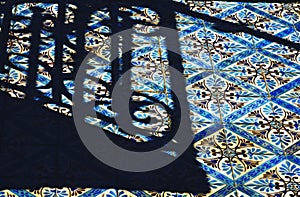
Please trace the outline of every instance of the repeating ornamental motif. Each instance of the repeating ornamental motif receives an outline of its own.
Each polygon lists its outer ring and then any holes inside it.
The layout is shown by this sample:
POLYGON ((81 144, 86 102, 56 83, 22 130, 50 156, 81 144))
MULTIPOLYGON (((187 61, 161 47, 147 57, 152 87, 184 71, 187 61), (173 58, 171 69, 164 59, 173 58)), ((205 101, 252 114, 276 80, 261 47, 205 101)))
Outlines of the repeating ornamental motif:
MULTIPOLYGON (((195 136, 193 144, 196 151, 195 160, 207 173, 211 190, 208 194, 196 194, 171 192, 141 191, 107 188, 53 188, 45 187, 35 190, 27 190, 9 189, 0 191, 0 197, 34 196, 59 197, 79 196, 84 197, 92 196, 125 197, 160 197, 209 196, 244 197, 250 196, 271 197, 300 196, 300 51, 291 44, 287 45, 273 41, 266 37, 253 35, 242 30, 237 31, 216 26, 213 22, 195 17, 199 13, 236 24, 243 24, 254 31, 269 34, 277 38, 296 44, 300 44, 300 3, 250 3, 238 2, 173 0, 175 4, 187 6, 193 15, 175 11, 176 28, 179 32, 179 41, 188 102, 190 106, 190 118, 195 136)), ((150 8, 140 6, 118 7, 118 12, 122 14, 116 18, 116 24, 127 25, 122 15, 127 15, 136 23, 133 27, 134 31, 130 37, 132 45, 130 60, 132 67, 131 88, 138 94, 131 99, 147 103, 133 112, 136 119, 154 118, 158 121, 154 124, 136 121, 131 124, 149 131, 151 136, 131 135, 123 131, 110 120, 117 115, 111 110, 111 88, 114 76, 110 60, 112 49, 112 42, 110 35, 114 30, 109 24, 113 15, 107 7, 97 9, 90 13, 83 40, 85 52, 92 52, 97 56, 89 61, 89 67, 86 71, 91 78, 97 78, 102 83, 95 83, 89 79, 84 80, 85 93, 83 99, 87 102, 98 102, 94 110, 106 119, 88 116, 85 123, 97 126, 118 136, 141 143, 146 143, 155 138, 163 138, 166 133, 170 131, 171 118, 164 108, 151 103, 151 98, 159 101, 169 108, 174 110, 174 99, 172 95, 172 84, 167 66, 169 53, 167 49, 166 37, 155 34, 159 31, 160 13, 150 8)), ((60 3, 21 3, 13 6, 6 47, 8 61, 0 71, 1 93, 7 94, 14 99, 24 99, 28 95, 24 88, 32 85, 29 79, 30 67, 30 51, 33 47, 29 39, 33 36, 39 40, 35 74, 36 78, 33 84, 37 91, 32 99, 43 107, 62 115, 72 117, 72 94, 74 94, 74 79, 76 68, 77 43, 80 38, 76 37, 76 24, 78 5, 69 3, 63 6, 64 12, 62 23, 66 26, 64 43, 58 43, 62 54, 58 55, 55 26, 60 16, 60 3), (35 35, 29 27, 34 21, 35 9, 40 9, 40 32, 35 35), (61 80, 61 91, 57 93, 54 86, 57 79, 61 80)), ((0 13, 0 32, 5 31, 2 27, 5 13, 0 13)), ((124 46, 118 45, 117 51, 120 55, 124 46)), ((121 54, 117 62, 122 66, 123 60, 121 54)), ((5 6, 5 2, 1 1, 0 8, 5 6)))

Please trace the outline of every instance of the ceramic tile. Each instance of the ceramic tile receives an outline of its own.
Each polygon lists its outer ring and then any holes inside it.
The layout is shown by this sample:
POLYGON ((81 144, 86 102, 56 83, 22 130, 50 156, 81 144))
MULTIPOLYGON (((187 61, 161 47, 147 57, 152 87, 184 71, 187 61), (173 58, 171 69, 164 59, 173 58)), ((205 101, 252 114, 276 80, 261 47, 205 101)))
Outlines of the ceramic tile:
POLYGON ((235 129, 233 124, 233 127, 229 126, 227 133, 228 149, 231 154, 232 170, 234 179, 236 180, 245 174, 246 174, 252 170, 254 171, 258 168, 276 155, 276 153, 269 151, 267 147, 263 147, 259 142, 252 138, 244 134, 240 135, 241 133, 235 129))
POLYGON ((204 136, 198 141, 194 143, 194 146, 197 151, 197 155, 196 159, 206 171, 210 171, 212 176, 218 180, 218 181, 225 182, 225 184, 234 184, 233 178, 234 180, 232 169, 232 156, 234 155, 234 151, 229 148, 230 141, 230 137, 225 129, 221 127, 216 129, 212 132, 204 136))
POLYGON ((279 18, 280 20, 294 24, 298 22, 299 21, 299 17, 297 16, 299 12, 298 13, 299 8, 299 4, 287 3, 283 5, 280 3, 271 3, 273 4, 267 3, 254 3, 250 5, 257 9, 261 9, 271 18, 279 18))
POLYGON ((293 105, 289 102, 281 101, 280 99, 276 98, 275 98, 272 104, 273 112, 275 116, 275 119, 271 123, 277 126, 273 126, 277 131, 281 138, 281 146, 286 150, 293 146, 299 142, 299 136, 298 127, 300 119, 300 111, 298 110, 298 106, 293 105))
POLYGON ((219 107, 219 103, 218 101, 220 92, 219 89, 223 88, 223 84, 221 80, 215 75, 210 72, 206 72, 197 75, 193 75, 187 78, 187 97, 190 104, 190 107, 193 112, 198 113, 203 117, 209 122, 221 122, 221 115, 219 107))
MULTIPOLYGON (((17 196, 120 196, 124 197, 217 196, 243 197, 250 196, 299 196, 300 156, 300 136, 299 132, 300 118, 300 85, 300 52, 295 46, 300 43, 300 3, 257 3, 175 0, 189 7, 191 13, 199 13, 236 24, 244 23, 248 28, 253 29, 252 33, 214 23, 192 16, 176 11, 176 27, 178 31, 184 77, 186 78, 186 90, 190 108, 191 126, 195 134, 194 147, 197 152, 195 157, 199 166, 206 171, 211 190, 208 194, 194 194, 166 191, 162 192, 88 188, 53 188, 45 187, 35 190, 23 190, 13 189, 0 191, 0 196, 10 197, 17 196), (273 38, 287 40, 291 44, 273 42, 265 36, 259 36, 253 33, 258 31, 266 33, 273 38)), ((44 96, 51 100, 56 93, 51 84, 58 75, 51 73, 57 70, 67 76, 63 83, 65 90, 59 94, 60 102, 44 102, 44 106, 61 115, 71 116, 71 97, 74 92, 73 74, 76 69, 77 40, 75 28, 78 6, 70 4, 66 5, 64 19, 67 34, 63 43, 60 43, 62 50, 62 69, 55 68, 57 55, 55 48, 57 44, 53 34, 58 16, 58 4, 46 3, 24 3, 13 6, 7 46, 8 61, 0 74, 1 82, 10 83, 14 88, 1 86, 1 90, 7 92, 11 97, 24 99, 26 93, 17 88, 25 87, 31 47, 30 39, 32 35, 28 29, 32 21, 32 6, 42 10, 42 16, 46 18, 41 26, 37 76, 37 88, 44 96)), ((145 96, 132 96, 135 102, 149 102, 151 98, 165 104, 171 108, 175 106, 171 92, 172 84, 168 71, 168 53, 165 37, 148 35, 157 32, 154 26, 160 23, 160 14, 149 8, 124 6, 119 9, 120 13, 127 13, 133 21, 145 23, 134 26, 135 33, 131 36, 133 49, 131 54, 132 76, 132 89, 145 96)), ((84 36, 85 41, 84 46, 86 51, 97 55, 88 61, 85 101, 89 102, 97 100, 109 102, 95 106, 95 111, 110 118, 115 115, 111 109, 110 89, 112 85, 112 68, 110 64, 111 41, 108 35, 112 31, 109 23, 111 19, 109 10, 104 8, 92 12, 84 36), (102 79, 100 85, 95 79, 102 79)), ((149 115, 161 120, 162 128, 132 121, 135 126, 146 129, 162 131, 169 125, 170 119, 163 108, 150 104, 137 109, 134 116, 142 118, 149 115)), ((124 132, 115 124, 93 117, 86 117, 86 122, 100 127, 119 136, 139 142, 147 142, 151 138, 130 135, 124 132)), ((13 150, 13 144, 21 144, 27 139, 22 134, 2 132, 12 144, 2 144, 9 150, 13 150)), ((1 13, 0 18, 1 31, 3 17, 1 13)), ((39 140, 31 143, 39 144, 39 140)), ((55 139, 49 135, 49 140, 55 139)), ((119 18, 119 22, 125 19, 119 18)))
POLYGON ((240 128, 248 132, 252 135, 267 142, 272 144, 274 146, 279 148, 283 150, 292 142, 297 142, 298 137, 298 133, 297 131, 298 127, 299 111, 295 108, 287 108, 285 104, 278 99, 275 98, 271 100, 274 102, 266 101, 259 104, 259 102, 255 103, 261 106, 254 109, 248 113, 243 112, 245 115, 240 116, 240 114, 236 114, 236 116, 231 115, 225 118, 232 117, 238 117, 234 122, 240 128))
POLYGON ((208 48, 206 43, 202 41, 197 36, 195 32, 194 34, 184 35, 180 36, 180 43, 183 61, 183 67, 185 68, 186 72, 194 70, 212 70, 213 68, 210 57, 208 48))
POLYGON ((240 3, 236 2, 223 2, 221 1, 217 2, 207 1, 209 2, 197 1, 186 1, 189 6, 190 6, 191 10, 195 11, 196 12, 205 13, 210 15, 217 16, 221 13, 223 13, 229 10, 236 10, 240 3))
POLYGON ((289 70, 297 70, 295 71, 299 72, 299 67, 300 57, 299 50, 297 50, 293 48, 281 45, 282 44, 279 44, 273 43, 269 45, 263 48, 264 49, 260 52, 271 59, 284 64, 288 68, 287 72, 289 70))
POLYGON ((283 161, 277 164, 276 164, 271 168, 263 172, 257 177, 250 181, 246 183, 245 182, 245 186, 251 189, 264 196, 277 195, 298 195, 298 184, 299 170, 299 166, 295 163, 292 162, 288 160, 283 160, 283 161))
POLYGON ((261 81, 257 80, 256 81, 252 80, 246 80, 250 78, 246 75, 245 77, 243 72, 229 72, 223 71, 225 72, 217 72, 217 78, 222 87, 218 89, 218 100, 222 121, 228 122, 233 121, 226 117, 232 114, 238 113, 245 110, 250 107, 255 103, 262 99, 267 97, 266 91, 260 89, 265 89, 265 84, 263 78, 261 81), (259 89, 258 86, 262 86, 259 89))
POLYGON ((208 168, 218 169, 217 171, 220 177, 220 173, 230 178, 234 181, 246 173, 257 168, 265 163, 271 158, 277 154, 267 151, 269 150, 260 147, 260 143, 256 144, 250 140, 243 137, 227 129, 222 129, 198 141, 194 145, 198 151, 198 160, 204 165, 208 166, 208 168))
POLYGON ((155 92, 160 93, 158 92, 165 93, 165 94, 170 93, 171 88, 170 85, 171 85, 170 78, 170 74, 168 70, 167 65, 148 65, 146 66, 136 66, 132 67, 131 72, 131 84, 132 90, 139 92, 155 92))

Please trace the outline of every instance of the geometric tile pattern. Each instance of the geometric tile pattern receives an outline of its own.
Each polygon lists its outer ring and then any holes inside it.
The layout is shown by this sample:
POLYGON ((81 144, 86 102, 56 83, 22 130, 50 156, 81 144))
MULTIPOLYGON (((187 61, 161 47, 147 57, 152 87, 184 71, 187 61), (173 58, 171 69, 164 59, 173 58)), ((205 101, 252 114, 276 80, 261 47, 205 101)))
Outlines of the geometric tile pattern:
MULTIPOLYGON (((194 66, 195 70, 192 75, 201 76, 193 87, 199 87, 198 100, 204 100, 207 95, 206 90, 216 90, 208 92, 215 95, 215 102, 218 109, 212 114, 212 108, 208 108, 210 114, 218 117, 219 126, 214 125, 211 129, 201 130, 194 146, 199 150, 197 159, 208 173, 210 178, 217 184, 211 192, 211 196, 273 196, 298 195, 299 176, 296 172, 300 169, 297 164, 299 157, 293 153, 299 150, 299 110, 297 106, 299 82, 299 51, 291 47, 285 46, 242 33, 229 33, 216 30, 212 23, 178 13, 179 26, 184 50, 190 65, 189 69, 192 70, 193 62, 200 61, 205 57, 209 58, 210 65, 205 65, 201 68, 194 66), (215 82, 210 89, 209 85, 210 81, 215 82), (209 136, 203 132, 213 133, 209 136), (210 74, 202 74, 211 70, 210 74)), ((297 36, 299 34, 299 13, 292 8, 300 5, 283 6, 279 4, 267 4, 259 3, 255 4, 226 2, 189 2, 191 9, 197 12, 209 14, 235 23, 246 22, 248 27, 273 34, 277 36, 298 43, 297 36)))
MULTIPOLYGON (((173 2, 189 6, 192 13, 205 14, 237 24, 243 24, 254 31, 260 31, 291 42, 296 45, 273 42, 268 38, 263 38, 240 31, 236 32, 224 31, 224 27, 219 27, 214 23, 179 12, 176 13, 176 19, 182 59, 186 81, 192 127, 195 134, 194 147, 197 151, 196 159, 201 167, 207 172, 211 189, 209 194, 198 196, 232 196, 236 197, 257 196, 296 196, 300 195, 300 74, 300 51, 296 44, 300 42, 300 4, 223 2, 177 0, 173 2)), ((131 62, 134 68, 132 75, 132 87, 135 91, 150 95, 158 99, 172 108, 173 103, 170 91, 172 87, 166 67, 168 54, 164 37, 145 35, 156 31, 155 25, 159 24, 159 13, 147 8, 137 7, 133 8, 120 8, 120 11, 130 13, 133 20, 142 20, 152 24, 147 26, 135 25, 136 33, 132 35, 133 46, 131 62), (156 71, 154 76, 147 76, 147 69, 156 71), (143 86, 144 77, 149 82, 143 86)), ((27 28, 31 13, 21 4, 14 9, 16 19, 11 24, 10 35, 7 52, 11 54, 10 65, 6 65, 7 73, 0 73, 0 80, 22 87, 26 85, 26 75, 28 68, 29 33, 20 35, 14 30, 27 28)), ((88 70, 90 76, 99 78, 108 84, 112 83, 109 60, 110 37, 106 35, 112 31, 104 22, 110 19, 109 12, 104 8, 91 14, 91 20, 85 35, 85 49, 98 54, 97 66, 88 70), (95 50, 101 45, 102 50, 95 50)), ((40 55, 36 86, 43 95, 51 100, 54 96, 48 83, 52 83, 51 69, 56 66, 53 61, 55 41, 52 37, 53 23, 51 19, 57 16, 56 4, 42 4, 33 5, 45 10, 44 14, 50 19, 43 21, 43 29, 39 51, 40 55)), ((113 189, 79 188, 49 188, 45 187, 38 190, 0 190, 0 196, 148 196, 194 196, 190 194, 166 192, 158 193, 154 191, 130 191, 113 189)), ((66 7, 66 19, 63 23, 71 25, 65 43, 60 43, 64 53, 60 72, 71 77, 74 70, 74 62, 76 39, 72 25, 74 21, 76 6, 69 3, 66 7)), ((71 117, 70 107, 72 103, 70 97, 73 92, 73 82, 70 78, 63 81, 67 91, 60 93, 58 103, 49 102, 43 105, 71 117)), ((150 105, 145 108, 149 114, 162 117, 164 128, 155 128, 157 132, 152 135, 162 138, 169 122, 168 116, 160 108, 150 105)), ((90 124, 97 124, 126 138, 146 143, 150 139, 142 136, 131 136, 118 130, 114 125, 90 118, 90 124)), ((104 87, 86 80, 86 88, 97 92, 100 98, 109 93, 104 87)), ((0 87, 12 97, 24 98, 25 93, 17 89, 0 87)), ((107 105, 100 105, 95 110, 108 116, 114 116, 107 105)), ((87 93, 85 99, 98 100, 87 93)), ((148 127, 139 123, 132 123, 142 128, 148 127)), ((144 117, 143 113, 137 111, 136 116, 144 117)), ((39 96, 36 100, 43 99, 39 96)), ((135 99, 147 99, 141 97, 135 99)))

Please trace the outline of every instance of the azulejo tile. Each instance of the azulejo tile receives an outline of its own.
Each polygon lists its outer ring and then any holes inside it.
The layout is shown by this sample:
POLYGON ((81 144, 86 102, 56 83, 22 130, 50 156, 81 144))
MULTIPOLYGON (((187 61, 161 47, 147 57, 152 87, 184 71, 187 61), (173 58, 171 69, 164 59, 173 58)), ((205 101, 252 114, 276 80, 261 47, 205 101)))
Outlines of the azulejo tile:
POLYGON ((243 3, 235 2, 230 2, 214 1, 210 1, 206 2, 202 1, 186 1, 192 11, 203 13, 215 16, 221 15, 221 13, 225 13, 230 11, 233 12, 238 9, 239 9, 239 6, 243 3))
POLYGON ((286 39, 292 42, 296 43, 300 43, 300 35, 299 31, 295 30, 293 31, 292 32, 292 33, 287 36, 286 39))
POLYGON ((202 73, 202 77, 201 75, 194 75, 190 77, 187 78, 187 83, 191 85, 187 85, 187 90, 188 96, 187 94, 188 101, 190 104, 190 108, 195 111, 193 112, 199 113, 207 119, 214 122, 220 121, 220 113, 218 99, 218 89, 222 89, 222 81, 218 80, 217 77, 210 72, 205 72, 207 73, 202 73))
POLYGON ((262 10, 271 16, 275 17, 290 23, 295 24, 299 19, 299 17, 297 17, 299 8, 299 4, 289 3, 284 4, 284 5, 280 3, 251 3, 252 7, 262 10))
POLYGON ((280 100, 281 99, 273 99, 275 103, 272 105, 275 116, 275 118, 273 122, 271 122, 279 135, 281 136, 281 144, 284 149, 286 149, 293 146, 299 142, 300 140, 299 130, 300 116, 300 112, 298 109, 298 107, 280 100))
MULTIPOLYGON (((166 196, 171 197, 177 197, 178 195, 178 193, 174 192, 166 191, 162 192, 152 191, 145 191, 145 195, 146 194, 150 196, 159 197, 168 197, 166 196)), ((184 194, 188 196, 194 196, 189 194, 188 194, 184 194)))
POLYGON ((228 141, 227 139, 231 136, 228 136, 226 130, 219 128, 209 135, 205 136, 198 141, 194 143, 194 146, 197 151, 197 159, 204 167, 216 173, 211 175, 215 178, 218 178, 218 180, 223 182, 227 180, 227 184, 233 181, 232 172, 232 166, 231 159, 235 152, 228 147, 228 141), (222 180, 222 177, 225 178, 225 180, 222 180))
POLYGON ((250 196, 247 192, 243 192, 237 189, 236 192, 236 196, 239 197, 251 197, 251 193, 250 196))
MULTIPOLYGON (((183 61, 184 74, 187 82, 187 95, 190 105, 190 115, 195 136, 195 147, 198 152, 197 157, 200 166, 207 171, 212 190, 206 196, 299 196, 299 177, 300 137, 299 133, 300 117, 299 109, 300 55, 299 50, 242 32, 233 32, 226 27, 219 27, 209 22, 177 12, 176 17, 183 61)), ((250 28, 299 44, 300 4, 222 2, 212 1, 180 1, 191 7, 191 11, 201 13, 234 23, 245 23, 250 28)), ((43 15, 50 15, 51 19, 44 22, 41 33, 39 77, 37 84, 44 96, 52 98, 52 89, 46 88, 52 79, 47 69, 54 67, 54 48, 56 44, 53 38, 53 19, 58 16, 56 4, 35 3, 37 4, 21 4, 13 7, 13 15, 18 16, 13 19, 8 45, 9 59, 11 65, 7 65, 7 73, 1 74, 1 79, 20 86, 24 85, 25 72, 29 67, 28 56, 31 44, 28 40, 30 33, 21 34, 17 31, 27 29, 30 24, 33 13, 28 7, 35 6, 44 9, 43 15)), ((155 28, 143 25, 134 27, 136 32, 132 37, 133 47, 131 64, 133 65, 132 82, 133 89, 139 91, 144 96, 134 96, 135 101, 149 101, 149 96, 171 107, 173 103, 172 97, 168 90, 172 89, 167 70, 167 53, 164 38, 147 36, 146 33, 156 32, 155 28), (146 77, 150 82, 146 86, 142 83, 146 77), (153 76, 148 74, 154 70, 153 76)), ((110 39, 106 34, 112 32, 106 22, 110 20, 109 10, 101 9, 91 14, 91 19, 88 24, 88 30, 85 35, 85 49, 97 54, 99 59, 90 61, 90 67, 86 72, 93 78, 99 78, 108 85, 112 83, 110 62, 110 39)), ((33 191, 17 190, 5 190, 0 192, 0 196, 46 195, 51 196, 143 196, 192 196, 192 194, 182 194, 171 192, 130 191, 111 189, 45 188, 33 191)), ((159 23, 159 13, 144 7, 126 8, 122 7, 119 11, 132 13, 131 18, 137 21, 143 20, 154 25, 159 23), (136 10, 141 11, 144 15, 138 14, 136 10)), ((75 43, 75 35, 68 34, 69 43, 63 46, 64 53, 63 58, 65 74, 73 72, 75 50, 70 45, 75 43)), ((109 100, 110 93, 105 85, 96 85, 86 80, 86 88, 98 94, 87 94, 87 100, 109 100)), ((117 126, 89 116, 87 121, 124 137, 144 142, 148 139, 128 135, 119 131, 117 126)), ((153 105, 149 105, 136 111, 136 116, 142 118, 150 114, 154 117, 161 117, 168 126, 168 117, 162 108, 153 105)), ((95 111, 113 117, 109 104, 96 106, 95 111)), ((67 7, 68 24, 74 23, 75 7, 67 7)), ((14 97, 24 98, 24 92, 0 87, 14 97)), ((47 107, 62 113, 68 109, 48 102, 47 107)), ((69 79, 65 84, 67 91, 72 94, 74 87, 69 79)), ((66 93, 61 95, 65 104, 72 105, 66 93)), ((137 127, 148 128, 144 125, 134 122, 137 127)))
POLYGON ((239 132, 234 132, 236 131, 234 127, 228 127, 224 126, 229 129, 226 129, 228 145, 226 150, 229 154, 231 158, 232 167, 232 171, 234 179, 236 180, 243 175, 251 171, 251 170, 255 171, 259 166, 268 161, 268 160, 276 155, 276 153, 269 151, 268 147, 264 147, 257 141, 250 137, 249 139, 247 135, 241 136, 239 132))
POLYGON ((137 67, 137 66, 132 67, 131 72, 131 79, 132 83, 131 86, 134 91, 141 92, 145 91, 146 92, 157 92, 166 93, 164 94, 170 93, 171 86, 170 78, 170 74, 166 65, 148 65, 146 66, 141 66, 137 67))
MULTIPOLYGON (((229 115, 239 110, 242 110, 256 101, 262 98, 266 98, 267 93, 258 89, 256 84, 251 84, 251 82, 246 81, 243 75, 243 73, 239 72, 229 72, 216 72, 218 77, 216 78, 220 81, 221 87, 217 90, 218 96, 218 100, 222 121, 231 121, 223 119, 229 115), (244 80, 239 80, 239 77, 244 80)), ((264 86, 264 82, 259 82, 263 84, 260 86, 264 86)))
POLYGON ((198 152, 197 155, 197 159, 202 165, 207 170, 209 169, 216 172, 211 176, 215 175, 215 178, 219 178, 221 182, 222 181, 221 177, 225 176, 231 179, 231 183, 232 183, 246 173, 250 171, 255 169, 276 155, 276 153, 271 152, 267 149, 271 146, 262 148, 261 142, 251 138, 251 135, 240 135, 239 131, 232 132, 235 130, 231 127, 227 127, 214 131, 211 135, 205 136, 194 144, 195 147, 198 152))
POLYGON ((285 64, 285 67, 289 68, 291 70, 297 70, 299 73, 300 68, 299 67, 300 54, 299 51, 291 47, 284 46, 277 44, 273 44, 269 45, 262 50, 261 53, 268 57, 274 61, 274 60, 283 64, 285 64))
POLYGON ((285 87, 287 88, 281 88, 282 91, 274 91, 274 93, 278 93, 279 94, 278 98, 293 105, 297 107, 299 107, 300 99, 299 101, 300 91, 300 85, 297 84, 299 83, 295 83, 288 86, 285 87))
POLYGON ((299 168, 298 164, 288 160, 283 160, 283 161, 269 169, 263 172, 257 177, 244 184, 249 188, 254 192, 254 191, 258 193, 263 196, 295 196, 299 195, 299 168))
POLYGON ((170 74, 168 70, 168 65, 167 52, 164 37, 144 37, 136 34, 133 38, 134 45, 132 53, 132 58, 131 62, 132 66, 132 86, 134 90, 139 91, 143 91, 162 92, 166 94, 170 92, 170 74))
POLYGON ((185 49, 184 47, 189 47, 188 44, 182 43, 181 43, 183 47, 182 48, 181 50, 182 54, 183 62, 183 66, 185 70, 184 72, 188 74, 188 73, 193 72, 193 70, 213 70, 212 61, 209 54, 210 54, 208 50, 207 49, 206 44, 205 44, 202 46, 206 48, 199 49, 194 45, 195 48, 193 48, 185 49))
POLYGON ((133 193, 127 190, 118 190, 118 195, 116 196, 125 197, 138 197, 138 195, 136 195, 133 193))
MULTIPOLYGON (((15 196, 16 195, 12 190, 6 189, 8 190, 2 190, 0 191, 0 195, 4 197, 15 196)), ((19 193, 18 191, 17 195, 19 193)))
POLYGON ((289 110, 281 106, 279 100, 273 99, 276 103, 272 102, 268 102, 260 107, 252 110, 244 116, 233 122, 240 128, 248 132, 252 135, 267 142, 272 144, 273 146, 283 150, 293 142, 294 143, 298 141, 298 132, 299 116, 297 111, 289 110))
POLYGON ((271 10, 273 11, 272 15, 264 10, 258 9, 254 6, 251 4, 245 4, 245 8, 241 10, 236 14, 240 21, 246 24, 251 28, 264 32, 272 34, 275 34, 293 25, 293 23, 291 23, 278 17, 274 17, 277 15, 278 16, 280 12, 280 8, 275 9, 271 10))
POLYGON ((272 59, 265 55, 258 53, 256 53, 227 67, 223 71, 230 74, 235 76, 239 79, 250 84, 252 84, 256 87, 260 87, 261 90, 265 92, 265 97, 267 92, 273 96, 278 96, 271 93, 271 92, 284 86, 288 84, 292 84, 297 83, 298 77, 300 73, 297 69, 288 66, 284 63, 280 61, 272 59))
POLYGON ((226 183, 222 182, 222 180, 217 180, 219 179, 212 177, 214 176, 208 175, 208 182, 209 182, 211 186, 210 189, 211 189, 209 193, 201 195, 197 195, 196 197, 208 196, 212 195, 223 188, 227 187, 226 183))
MULTIPOLYGON (((220 71, 227 71, 228 67, 230 71, 230 66, 233 65, 244 63, 244 62, 246 58, 254 53, 254 51, 249 48, 245 47, 244 47, 237 42, 238 39, 234 38, 229 39, 225 36, 217 35, 215 40, 209 40, 208 43, 208 50, 210 54, 210 61, 214 70, 217 72, 220 71)), ((237 69, 233 70, 236 71, 240 71, 237 69)))

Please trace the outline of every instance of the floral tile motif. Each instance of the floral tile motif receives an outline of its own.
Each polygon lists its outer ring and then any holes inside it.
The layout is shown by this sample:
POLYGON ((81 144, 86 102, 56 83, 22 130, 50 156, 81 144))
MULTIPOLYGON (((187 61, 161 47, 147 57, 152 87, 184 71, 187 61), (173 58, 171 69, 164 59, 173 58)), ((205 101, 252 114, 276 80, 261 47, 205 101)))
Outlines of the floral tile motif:
MULTIPOLYGON (((265 46, 263 45, 267 45, 264 43, 262 44, 265 44, 257 47, 261 47, 262 49, 261 53, 270 58, 271 60, 271 58, 276 61, 279 62, 286 64, 285 68, 286 67, 288 67, 291 69, 298 69, 300 57, 299 55, 299 51, 293 48, 281 45, 281 44, 272 43, 265 46)), ((298 41, 296 40, 292 40, 292 42, 298 41)))
POLYGON ((292 88, 288 91, 285 93, 281 94, 278 98, 293 105, 297 107, 299 107, 299 96, 300 92, 299 85, 298 87, 292 88))
POLYGON ((280 106, 272 102, 268 102, 260 107, 251 111, 244 116, 236 120, 234 124, 243 130, 248 131, 252 135, 267 142, 272 144, 276 147, 283 149, 291 143, 291 142, 298 141, 298 134, 297 130, 298 130, 299 115, 296 113, 280 106))
MULTIPOLYGON (((21 190, 13 189, 0 191, 0 197, 34 196, 63 197, 69 196, 148 197, 154 196, 161 197, 216 196, 237 197, 256 196, 277 197, 300 196, 300 84, 300 51, 296 49, 296 45, 279 43, 241 31, 218 26, 211 22, 179 11, 175 11, 182 61, 183 73, 186 80, 186 89, 190 110, 191 127, 195 133, 194 147, 197 152, 195 158, 207 174, 211 189, 208 194, 177 193, 173 191, 131 191, 123 189, 76 188, 51 188, 45 187, 35 190, 21 190)), ((77 41, 75 23, 77 19, 76 11, 80 8, 74 4, 66 4, 63 23, 67 26, 64 44, 60 43, 62 55, 56 53, 56 42, 54 34, 55 25, 59 16, 59 5, 54 3, 23 3, 13 6, 7 46, 8 62, 0 72, 0 81, 10 84, 9 88, 1 85, 0 90, 14 98, 25 99, 26 93, 22 88, 28 85, 27 75, 30 68, 31 33, 29 28, 34 14, 30 9, 34 7, 42 10, 43 22, 41 26, 38 61, 36 87, 40 94, 35 99, 44 101, 44 107, 67 116, 72 116, 71 109, 72 104, 71 97, 74 92, 74 80, 76 65, 77 41), (64 90, 58 94, 52 86, 60 73, 65 78, 62 83, 64 90), (58 64, 56 58, 62 58, 58 64)), ((167 68, 169 64, 166 37, 153 35, 159 31, 160 14, 154 10, 139 6, 119 7, 119 12, 129 14, 130 18, 138 23, 134 25, 134 33, 130 37, 132 44, 131 60, 132 72, 131 77, 132 89, 141 94, 133 96, 133 101, 150 103, 152 97, 171 108, 175 106, 172 95, 172 82, 167 68)), ((251 3, 239 2, 175 0, 173 1, 189 7, 191 12, 210 16, 236 24, 243 24, 254 31, 266 33, 278 38, 282 38, 295 44, 300 43, 300 3, 251 3)), ((96 105, 94 110, 101 115, 112 118, 116 115, 111 109, 110 88, 113 82, 112 69, 110 63, 111 51, 110 26, 111 14, 108 8, 104 7, 91 12, 84 36, 84 49, 97 55, 88 62, 87 72, 89 76, 84 83, 86 92, 84 98, 86 102, 101 101, 105 104, 96 105), (94 83, 93 79, 100 79, 102 84, 94 83)), ((133 125, 153 132, 151 137, 128 135, 114 124, 95 117, 86 117, 86 122, 103 128, 119 136, 142 143, 149 141, 153 137, 163 137, 163 132, 167 131, 170 123, 170 118, 161 106, 149 104, 136 110, 134 116, 142 119, 150 116, 160 120, 163 124, 149 126, 134 120, 133 125)), ((4 15, 0 13, 0 26, 1 30, 4 15)), ((118 23, 122 24, 123 17, 119 16, 118 23)), ((119 56, 119 63, 122 64, 123 58, 119 56)), ((6 5, 1 1, 0 8, 6 5)), ((123 47, 117 48, 121 52, 123 47)))
POLYGON ((222 128, 218 131, 209 136, 205 137, 204 139, 199 141, 194 144, 195 147, 198 151, 198 155, 197 160, 208 168, 211 168, 220 173, 220 172, 224 173, 222 175, 226 176, 234 180, 239 178, 240 176, 257 167, 261 165, 269 159, 275 156, 275 154, 260 146, 254 142, 235 133, 228 129, 222 128))
POLYGON ((226 131, 228 132, 226 140, 228 141, 228 149, 231 154, 230 154, 232 166, 232 173, 235 180, 236 180, 242 176, 242 175, 246 174, 252 170, 255 171, 257 168, 265 163, 267 163, 269 159, 273 158, 276 154, 275 153, 268 150, 268 147, 264 147, 262 146, 254 140, 251 141, 251 138, 247 138, 247 135, 243 136, 239 135, 239 133, 234 133, 236 132, 230 131, 234 129, 232 127, 231 130, 226 131))
POLYGON ((165 38, 161 37, 147 37, 133 34, 133 41, 134 45, 132 53, 132 58, 131 62, 133 67, 132 70, 132 87, 135 91, 144 92, 160 92, 166 94, 170 93, 170 74, 167 67, 168 65, 167 53, 166 49, 165 38))
POLYGON ((212 134, 195 143, 194 146, 198 153, 197 154, 197 159, 201 164, 206 167, 203 167, 209 169, 212 171, 221 172, 221 174, 216 178, 224 177, 228 179, 233 179, 232 174, 232 167, 230 158, 231 152, 226 150, 228 149, 226 138, 226 134, 225 131, 221 128, 221 129, 216 131, 212 134))
POLYGON ((298 164, 291 161, 287 159, 276 165, 264 172, 256 178, 246 183, 245 182, 245 187, 250 188, 253 194, 258 193, 263 196, 296 196, 300 194, 298 189, 299 185, 299 168, 298 164))

